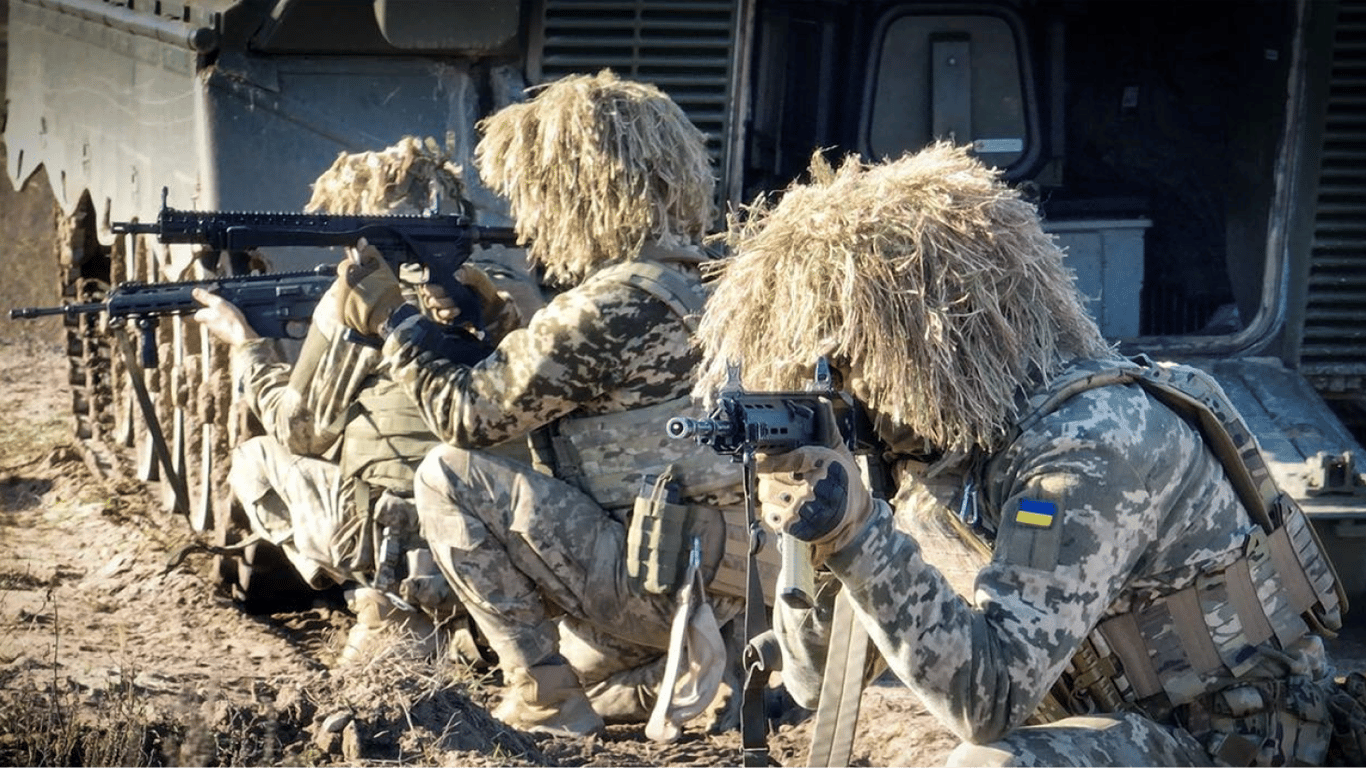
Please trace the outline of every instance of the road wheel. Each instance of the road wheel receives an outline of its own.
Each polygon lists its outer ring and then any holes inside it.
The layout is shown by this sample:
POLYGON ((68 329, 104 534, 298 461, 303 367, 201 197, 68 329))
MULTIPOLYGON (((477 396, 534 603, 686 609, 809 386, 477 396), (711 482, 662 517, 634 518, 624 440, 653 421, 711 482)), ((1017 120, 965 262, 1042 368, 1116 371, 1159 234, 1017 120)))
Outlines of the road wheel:
MULTIPOLYGON (((318 595, 303 579, 278 546, 265 541, 257 541, 233 555, 217 554, 215 567, 222 589, 248 613, 265 614, 300 610, 310 607, 318 595)), ((250 526, 245 511, 229 490, 214 507, 214 543, 221 547, 233 547, 246 540, 250 534, 250 526)))

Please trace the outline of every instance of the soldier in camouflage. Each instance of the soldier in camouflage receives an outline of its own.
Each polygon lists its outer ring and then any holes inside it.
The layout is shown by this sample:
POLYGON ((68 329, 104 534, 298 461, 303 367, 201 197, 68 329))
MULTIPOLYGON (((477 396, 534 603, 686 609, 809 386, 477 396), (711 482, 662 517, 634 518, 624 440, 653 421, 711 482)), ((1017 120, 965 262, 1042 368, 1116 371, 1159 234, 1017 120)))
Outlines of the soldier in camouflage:
MULTIPOLYGON (((418 463, 438 442, 403 389, 385 374, 377 349, 345 340, 337 317, 334 287, 318 304, 296 365, 282 361, 276 344, 257 336, 233 305, 204 291, 196 296, 206 306, 195 317, 232 349, 232 374, 238 396, 259 420, 267 433, 244 441, 234 449, 229 480, 254 532, 281 549, 309 585, 319 590, 337 584, 359 583, 347 598, 358 617, 341 655, 341 662, 371 659, 378 651, 424 655, 432 650, 436 637, 432 616, 451 623, 449 637, 466 656, 475 652, 471 635, 457 628, 463 613, 419 535, 412 495, 412 477, 418 463)), ((344 154, 317 180, 308 209, 342 213, 419 214, 435 196, 457 203, 463 198, 460 170, 433 142, 409 137, 382 151, 344 154)), ((531 282, 526 270, 517 271, 515 262, 500 260, 489 271, 531 282)), ((517 312, 502 315, 515 323, 517 312)), ((497 293, 489 281, 485 292, 497 293)))
MULTIPOLYGON (((825 356, 870 413, 894 471, 896 492, 888 502, 871 496, 854 459, 842 446, 817 446, 759 458, 758 494, 765 523, 800 541, 821 569, 816 610, 779 605, 775 618, 785 682, 800 703, 814 708, 832 630, 830 606, 841 591, 888 666, 963 743, 949 759, 955 764, 1093 765, 1323 764, 1332 737, 1333 674, 1318 633, 1339 623, 1332 575, 1301 513, 1278 507, 1285 519, 1270 537, 1235 490, 1234 472, 1195 421, 1143 382, 1176 379, 1223 403, 1217 385, 1191 368, 1135 365, 1112 354, 1084 310, 1057 248, 1039 226, 1037 212, 962 149, 940 144, 891 162, 868 166, 851 159, 836 171, 817 158, 809 185, 795 185, 772 207, 757 206, 730 234, 735 255, 721 276, 698 332, 707 358, 699 390, 711 391, 729 360, 742 362, 748 389, 792 389, 805 375, 803 363, 825 356)), ((1251 434, 1233 441, 1255 457, 1251 434)))
MULTIPOLYGON (((698 353, 691 345, 691 325, 705 298, 698 266, 707 260, 699 243, 713 216, 713 178, 702 135, 665 93, 604 73, 564 78, 485 120, 476 156, 483 181, 509 198, 516 225, 531 258, 562 291, 477 365, 460 364, 431 353, 426 321, 400 305, 392 275, 371 256, 339 267, 351 288, 341 299, 345 324, 385 337, 384 358, 444 444, 420 466, 415 490, 423 531, 441 568, 495 650, 509 690, 493 714, 508 724, 531 731, 576 734, 594 733, 608 718, 640 719, 653 695, 661 656, 678 603, 672 591, 649 592, 629 572, 626 524, 645 474, 666 472, 681 483, 681 501, 714 524, 701 526, 702 568, 711 579, 723 557, 725 531, 721 509, 735 504, 735 473, 711 453, 666 437, 666 418, 686 409, 698 353), (487 447, 532 432, 540 468, 489 454, 487 447)), ((715 618, 722 624, 739 610, 737 600, 713 599, 715 618)))

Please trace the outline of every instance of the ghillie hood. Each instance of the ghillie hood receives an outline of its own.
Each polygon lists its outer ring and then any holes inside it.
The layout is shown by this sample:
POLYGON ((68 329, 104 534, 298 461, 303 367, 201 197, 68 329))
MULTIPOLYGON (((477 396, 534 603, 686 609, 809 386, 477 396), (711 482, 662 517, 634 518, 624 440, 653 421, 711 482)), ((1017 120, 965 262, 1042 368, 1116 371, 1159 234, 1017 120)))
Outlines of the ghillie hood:
POLYGON ((568 76, 536 92, 530 101, 506 107, 481 122, 482 137, 474 153, 482 181, 509 200, 518 236, 527 243, 529 259, 544 266, 548 280, 571 285, 605 264, 635 259, 644 243, 655 241, 667 246, 698 243, 713 219, 714 179, 703 135, 669 97, 652 85, 618 79, 609 69, 596 75, 568 76))
POLYGON ((314 182, 312 196, 305 209, 310 212, 369 215, 414 214, 427 210, 438 197, 443 213, 463 213, 465 191, 461 179, 462 168, 453 162, 431 137, 421 139, 408 135, 384 150, 340 154, 329 169, 314 182))
POLYGON ((698 330, 706 359, 697 392, 705 398, 724 381, 727 361, 740 362, 748 389, 794 389, 809 379, 812 362, 824 355, 846 375, 846 386, 874 411, 882 436, 913 434, 948 452, 998 447, 1016 416, 1020 385, 1051 378, 1073 356, 1107 356, 1111 352, 1088 313, 1052 237, 1042 231, 1037 210, 963 149, 940 143, 894 161, 869 165, 850 157, 836 171, 818 154, 813 160, 808 184, 793 183, 775 205, 759 200, 732 216, 726 239, 734 255, 716 265, 716 287, 698 330))

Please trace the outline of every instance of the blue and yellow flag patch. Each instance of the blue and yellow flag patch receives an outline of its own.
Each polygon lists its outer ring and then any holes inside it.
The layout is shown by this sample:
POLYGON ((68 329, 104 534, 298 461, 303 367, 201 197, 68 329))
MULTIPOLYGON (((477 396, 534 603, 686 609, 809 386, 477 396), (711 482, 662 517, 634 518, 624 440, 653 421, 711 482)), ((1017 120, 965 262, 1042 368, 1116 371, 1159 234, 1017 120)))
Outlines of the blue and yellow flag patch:
POLYGON ((1025 525, 1040 527, 1047 527, 1051 526, 1057 511, 1056 503, 1049 501, 1020 498, 1019 507, 1016 517, 1016 522, 1025 525))

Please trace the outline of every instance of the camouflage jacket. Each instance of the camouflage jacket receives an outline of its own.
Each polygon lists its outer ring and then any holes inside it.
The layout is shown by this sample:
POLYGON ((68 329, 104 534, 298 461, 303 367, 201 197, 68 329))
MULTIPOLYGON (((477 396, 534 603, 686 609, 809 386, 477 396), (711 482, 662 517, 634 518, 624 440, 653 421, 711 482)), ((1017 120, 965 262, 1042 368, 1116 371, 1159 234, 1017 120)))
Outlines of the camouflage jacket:
POLYGON ((267 434, 296 454, 323 458, 333 452, 344 429, 347 409, 361 382, 375 373, 381 358, 376 350, 345 342, 339 333, 329 336, 311 326, 306 342, 308 346, 317 345, 324 350, 315 373, 303 386, 289 386, 295 368, 282 360, 276 344, 270 340, 258 339, 236 347, 232 355, 233 378, 238 394, 261 422, 267 434))
MULTIPOLYGON (((935 566, 947 537, 914 537, 903 530, 932 515, 951 512, 933 507, 950 502, 907 475, 897 491, 897 525, 889 505, 878 501, 873 519, 846 548, 832 554, 826 565, 849 592, 869 636, 898 677, 919 694, 929 710, 967 742, 992 742, 1025 723, 1096 623, 1148 599, 1192 584, 1201 570, 1217 570, 1236 560, 1253 526, 1217 461, 1193 428, 1135 384, 1095 388, 1076 394, 997 454, 982 457, 960 476, 953 505, 973 501, 992 548, 967 579, 954 579, 935 566)), ((783 607, 776 618, 784 654, 783 676, 801 703, 814 704, 823 665, 827 610, 799 611, 783 607)), ((1042 387, 1029 401, 1036 406, 1048 393, 1042 387)), ((1110 361, 1081 363, 1100 371, 1110 361)), ((951 552, 945 563, 966 559, 951 552)))
MULTIPOLYGON (((673 309, 650 292, 613 278, 604 268, 555 298, 529 318, 526 327, 508 333, 489 356, 474 365, 462 365, 433 356, 421 342, 427 321, 414 317, 400 324, 388 337, 383 351, 392 375, 418 403, 428 424, 444 442, 467 448, 485 448, 518 437, 567 415, 586 416, 614 413, 661 403, 688 394, 700 353, 692 346, 687 326, 673 309)), ((701 281, 695 266, 662 261, 666 268, 679 270, 700 288, 701 281)))
POLYGON ((426 452, 438 442, 423 422, 414 404, 383 371, 379 351, 345 340, 339 327, 332 326, 329 333, 315 323, 309 330, 299 362, 292 366, 281 361, 275 344, 265 340, 252 341, 233 350, 234 379, 240 395, 262 423, 266 433, 295 454, 338 462, 344 478, 358 477, 405 495, 410 492, 413 470, 426 452))

